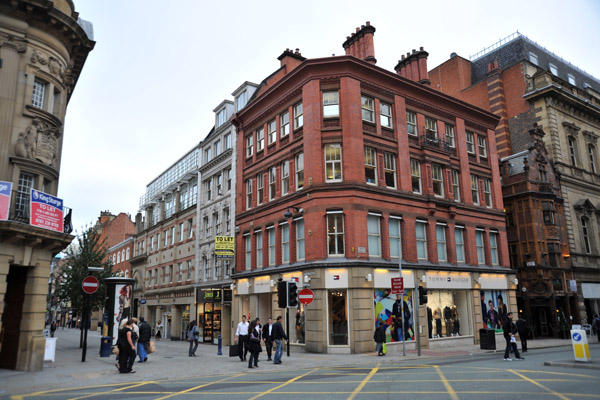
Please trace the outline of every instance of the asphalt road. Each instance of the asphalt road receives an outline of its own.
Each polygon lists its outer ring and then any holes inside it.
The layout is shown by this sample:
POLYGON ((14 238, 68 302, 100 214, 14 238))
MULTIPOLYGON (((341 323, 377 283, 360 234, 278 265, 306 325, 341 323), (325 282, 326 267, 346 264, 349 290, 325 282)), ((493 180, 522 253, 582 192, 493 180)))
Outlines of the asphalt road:
POLYGON ((13 399, 70 399, 74 400, 133 399, 271 399, 283 400, 290 399, 326 400, 341 399, 392 399, 396 400, 409 399, 475 399, 479 400, 512 399, 600 399, 599 382, 600 370, 543 366, 545 361, 568 359, 573 357, 569 346, 525 353, 526 360, 507 362, 496 354, 481 354, 418 360, 403 360, 396 357, 374 357, 364 364, 349 366, 326 365, 294 370, 289 368, 293 360, 285 360, 281 370, 266 361, 260 361, 261 368, 255 369, 242 368, 231 373, 207 375, 174 379, 120 382, 84 387, 57 389, 7 397, 13 399))

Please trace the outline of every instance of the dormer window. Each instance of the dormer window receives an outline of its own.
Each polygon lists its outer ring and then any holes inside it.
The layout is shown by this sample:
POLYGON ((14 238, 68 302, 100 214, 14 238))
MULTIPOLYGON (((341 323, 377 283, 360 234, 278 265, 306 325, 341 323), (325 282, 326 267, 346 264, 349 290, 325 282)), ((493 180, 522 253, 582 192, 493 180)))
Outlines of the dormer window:
POLYGON ((549 65, 549 69, 552 74, 556 76, 558 76, 558 71, 557 67, 553 64, 550 63, 549 65))
POLYGON ((538 56, 535 54, 531 52, 529 52, 529 61, 534 64, 536 65, 540 65, 538 63, 538 56))
POLYGON ((576 81, 574 76, 571 74, 567 74, 568 82, 572 85, 576 85, 576 81))
POLYGON ((236 98, 237 109, 238 111, 242 109, 246 105, 247 101, 247 93, 248 92, 244 91, 236 98))
POLYGON ((217 115, 217 127, 219 127, 225 123, 227 115, 226 114, 226 109, 222 109, 217 115))

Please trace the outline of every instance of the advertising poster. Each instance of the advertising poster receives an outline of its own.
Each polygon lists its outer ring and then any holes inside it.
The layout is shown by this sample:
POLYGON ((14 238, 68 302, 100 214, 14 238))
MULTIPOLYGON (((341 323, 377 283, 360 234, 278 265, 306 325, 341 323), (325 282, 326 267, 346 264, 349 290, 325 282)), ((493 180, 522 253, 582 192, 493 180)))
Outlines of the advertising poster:
POLYGON ((63 200, 58 198, 36 190, 31 190, 30 211, 30 224, 33 226, 39 227, 62 233, 64 231, 63 222, 64 215, 63 200))
MULTIPOLYGON (((480 290, 480 295, 482 312, 483 322, 483 327, 499 330, 502 328, 502 324, 508 311, 504 301, 507 297, 506 290, 480 290)), ((513 319, 516 320, 516 313, 513 319)))
POLYGON ((391 294, 391 289, 374 289, 374 301, 375 319, 374 330, 382 324, 387 325, 386 334, 386 338, 387 342, 393 342, 402 341, 405 337, 407 341, 414 340, 413 315, 413 289, 405 289, 404 295, 399 295, 391 294), (403 318, 404 320, 404 332, 402 332, 402 315, 400 303, 399 299, 402 299, 404 310, 403 318))
POLYGON ((7 220, 8 218, 12 189, 12 183, 8 182, 0 181, 0 220, 7 220))
POLYGON ((132 289, 131 285, 121 284, 117 284, 115 285, 113 319, 113 345, 116 345, 118 337, 118 331, 122 320, 128 320, 131 316, 131 301, 132 289))

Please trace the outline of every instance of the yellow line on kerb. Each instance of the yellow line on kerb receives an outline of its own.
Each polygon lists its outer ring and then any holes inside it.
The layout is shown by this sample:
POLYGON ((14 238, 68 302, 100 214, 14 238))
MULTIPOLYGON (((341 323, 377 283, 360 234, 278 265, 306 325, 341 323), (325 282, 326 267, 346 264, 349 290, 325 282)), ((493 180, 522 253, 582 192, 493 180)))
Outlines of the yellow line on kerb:
POLYGON ((569 398, 560 393, 556 392, 549 388, 541 384, 536 381, 521 374, 512 369, 508 369, 508 371, 520 377, 524 380, 534 384, 535 385, 558 397, 563 400, 570 400, 569 398))
POLYGON ((449 382, 441 371, 441 370, 438 365, 433 365, 436 370, 448 393, 453 400, 459 400, 458 396, 452 387, 449 382))
POLYGON ((361 391, 369 380, 372 378, 379 369, 381 363, 378 363, 376 367, 373 368, 370 372, 362 381, 359 385, 348 398, 348 400, 353 400, 356 396, 357 394, 361 392, 361 391))
POLYGON ((170 394, 166 396, 155 399, 156 400, 162 400, 183 394, 191 392, 200 388, 201 388, 219 383, 223 382, 230 379, 245 375, 245 373, 240 373, 242 374, 238 374, 231 376, 227 377, 217 381, 211 382, 201 385, 194 387, 178 392, 170 394))
MULTIPOLYGON (((249 399, 250 400, 254 400, 281 388, 302 378, 320 369, 321 368, 315 368, 299 376, 293 378, 279 385, 259 394, 249 399)), ((161 399, 156 399, 159 400, 161 399)))

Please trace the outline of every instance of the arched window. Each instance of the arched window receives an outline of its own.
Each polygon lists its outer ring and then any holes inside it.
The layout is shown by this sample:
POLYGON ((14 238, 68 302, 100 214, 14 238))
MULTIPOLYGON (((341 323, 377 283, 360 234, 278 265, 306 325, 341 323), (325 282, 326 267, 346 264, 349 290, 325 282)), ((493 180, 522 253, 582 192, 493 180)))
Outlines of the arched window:
POLYGON ((590 232, 589 229, 589 219, 586 217, 582 217, 581 219, 582 235, 583 244, 583 248, 586 254, 590 254, 591 252, 590 232))
POLYGON ((578 166, 577 159, 577 145, 576 140, 573 136, 569 136, 568 138, 568 142, 570 157, 572 165, 576 167, 578 166))
POLYGON ((596 150, 594 145, 589 143, 588 148, 588 153, 590 165, 590 168, 593 173, 597 173, 598 169, 597 170, 596 159, 596 150))

